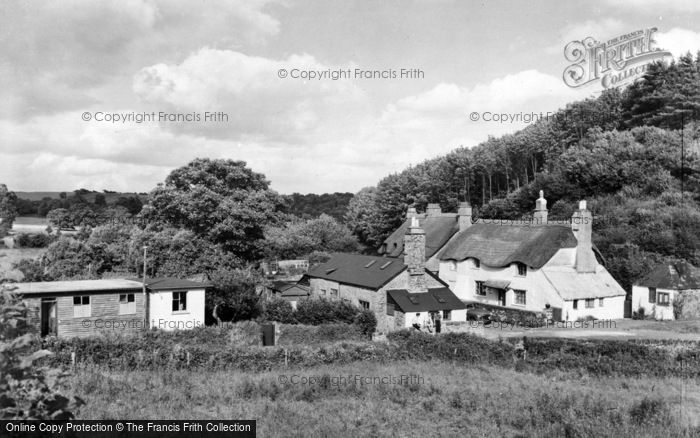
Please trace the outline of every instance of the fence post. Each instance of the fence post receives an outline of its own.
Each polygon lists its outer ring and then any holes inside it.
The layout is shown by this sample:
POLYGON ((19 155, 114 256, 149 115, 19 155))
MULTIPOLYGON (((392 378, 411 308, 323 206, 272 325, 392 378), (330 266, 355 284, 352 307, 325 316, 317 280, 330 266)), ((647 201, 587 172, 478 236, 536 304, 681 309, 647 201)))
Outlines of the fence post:
POLYGON ((288 352, 287 348, 284 348, 285 367, 285 368, 288 367, 288 352))
POLYGON ((75 370, 76 364, 76 355, 75 351, 72 351, 71 354, 71 361, 72 369, 75 370))
POLYGON ((188 351, 186 352, 187 362, 187 366, 189 369, 190 363, 190 352, 188 351))

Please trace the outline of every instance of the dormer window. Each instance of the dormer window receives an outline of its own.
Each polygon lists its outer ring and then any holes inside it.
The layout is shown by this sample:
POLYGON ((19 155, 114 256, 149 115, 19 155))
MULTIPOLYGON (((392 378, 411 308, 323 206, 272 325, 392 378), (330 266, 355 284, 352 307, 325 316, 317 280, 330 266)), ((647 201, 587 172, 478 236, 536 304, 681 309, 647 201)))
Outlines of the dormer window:
POLYGON ((525 264, 518 262, 517 264, 516 262, 517 274, 517 275, 522 276, 526 276, 527 272, 527 267, 525 264))

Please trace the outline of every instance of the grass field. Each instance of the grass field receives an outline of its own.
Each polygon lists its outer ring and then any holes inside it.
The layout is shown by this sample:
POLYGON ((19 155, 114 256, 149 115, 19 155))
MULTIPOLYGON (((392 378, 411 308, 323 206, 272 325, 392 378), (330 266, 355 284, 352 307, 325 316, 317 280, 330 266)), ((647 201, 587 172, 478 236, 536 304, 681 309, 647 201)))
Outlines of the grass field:
POLYGON ((648 379, 595 378, 558 372, 545 375, 518 372, 495 367, 471 367, 439 361, 427 362, 408 361, 385 364, 360 362, 342 366, 324 366, 259 373, 235 372, 107 372, 94 368, 80 369, 70 380, 70 391, 86 400, 87 404, 77 414, 84 419, 256 419, 260 437, 315 436, 478 436, 535 437, 539 436, 604 437, 700 436, 700 382, 676 379, 648 379), (401 384, 361 383, 355 375, 363 378, 413 376, 401 384), (303 378, 327 376, 314 384, 302 384, 303 378), (681 386, 686 397, 681 399, 681 386))

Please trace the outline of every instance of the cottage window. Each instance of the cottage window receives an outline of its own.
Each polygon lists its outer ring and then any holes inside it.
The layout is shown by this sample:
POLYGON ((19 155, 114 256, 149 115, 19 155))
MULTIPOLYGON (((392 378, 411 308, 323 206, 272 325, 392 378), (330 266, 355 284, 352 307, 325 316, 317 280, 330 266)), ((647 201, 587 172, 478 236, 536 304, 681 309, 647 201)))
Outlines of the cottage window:
POLYGON ((327 292, 326 289, 321 289, 320 292, 321 295, 324 296, 328 293, 327 292))
POLYGON ((370 303, 368 301, 360 300, 359 299, 359 303, 361 307, 362 308, 367 310, 370 309, 370 303))
POLYGON ((442 313, 442 319, 447 321, 450 320, 451 320, 451 311, 449 310, 443 310, 442 313))
POLYGON ((604 305, 604 298, 599 298, 599 307, 603 307, 604 305))
POLYGON ((648 299, 649 303, 656 303, 656 288, 649 287, 648 290, 649 290, 648 299))
POLYGON ((330 295, 333 297, 338 297, 338 289, 331 288, 330 291, 330 295))
POLYGON ((486 295, 486 291, 484 286, 484 282, 482 281, 477 281, 475 282, 476 288, 475 292, 476 294, 477 295, 484 296, 486 295))
POLYGON ((522 290, 514 290, 515 304, 520 305, 526 305, 526 291, 522 290))
POLYGON ((663 306, 668 306, 670 301, 670 298, 669 293, 664 293, 660 292, 657 294, 658 298, 658 305, 663 306))
POLYGON ((132 292, 132 294, 119 294, 119 314, 132 314, 136 313, 135 304, 135 296, 132 292))
POLYGON ((74 300, 73 313, 75 318, 82 317, 90 317, 91 313, 90 296, 75 296, 73 302, 74 300))
POLYGON ((183 311, 187 311, 187 292, 173 292, 172 309, 173 312, 183 311))
POLYGON ((595 299, 586 299, 585 302, 585 307, 588 308, 594 308, 595 299))
POLYGON ((527 272, 527 267, 525 264, 521 263, 516 263, 517 271, 517 275, 522 276, 526 276, 527 272))
POLYGON ((573 309, 578 309, 578 300, 573 300, 573 309))
POLYGON ((449 266, 450 271, 456 271, 457 267, 457 263, 454 261, 450 261, 449 266))
POLYGON ((473 258, 473 266, 475 269, 479 269, 480 267, 480 260, 476 258, 473 258))

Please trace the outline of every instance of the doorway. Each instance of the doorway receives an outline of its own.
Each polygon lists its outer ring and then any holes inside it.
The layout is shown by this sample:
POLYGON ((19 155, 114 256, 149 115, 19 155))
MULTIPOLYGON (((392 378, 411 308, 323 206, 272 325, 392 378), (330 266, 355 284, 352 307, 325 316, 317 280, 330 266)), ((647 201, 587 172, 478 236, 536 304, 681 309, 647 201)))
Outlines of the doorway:
POLYGON ((501 306, 505 306, 506 304, 506 291, 504 290, 498 290, 498 304, 501 306))
POLYGON ((57 322, 56 299, 42 299, 41 306, 41 336, 57 336, 57 322))

